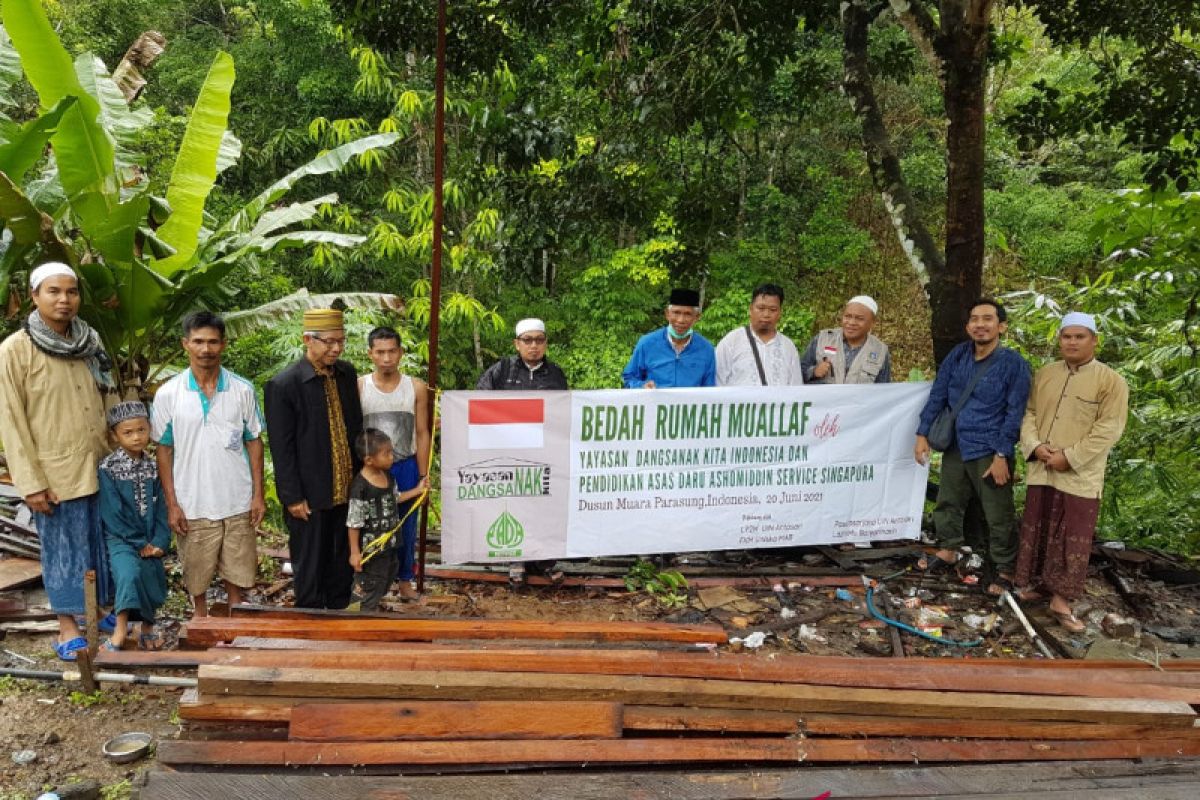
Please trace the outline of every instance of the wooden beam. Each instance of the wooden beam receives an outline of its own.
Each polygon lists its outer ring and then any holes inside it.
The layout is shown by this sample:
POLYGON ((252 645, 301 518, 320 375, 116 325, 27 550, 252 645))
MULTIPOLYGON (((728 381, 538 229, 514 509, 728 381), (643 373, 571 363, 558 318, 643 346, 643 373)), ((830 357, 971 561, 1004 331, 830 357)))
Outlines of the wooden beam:
POLYGON ((489 619, 357 619, 343 620, 231 618, 195 618, 185 626, 180 638, 186 638, 189 646, 211 646, 242 635, 277 636, 306 639, 375 641, 432 641, 442 639, 537 639, 605 641, 653 641, 724 644, 729 637, 719 625, 682 625, 654 622, 595 622, 489 619))
POLYGON ((653 738, 647 739, 589 740, 433 741, 413 742, 329 743, 256 741, 163 741, 158 745, 157 760, 166 765, 252 766, 465 765, 571 764, 578 765, 653 763, 756 762, 914 762, 1076 760, 1118 758, 1175 757, 1200 755, 1200 742, 1164 740, 1074 741, 950 741, 903 739, 842 740, 653 738))
POLYGON ((1145 724, 1188 727, 1197 717, 1187 703, 1169 701, 992 694, 975 692, 942 692, 832 687, 737 681, 577 674, 383 670, 366 672, 355 669, 320 670, 203 665, 199 670, 199 687, 202 694, 305 696, 393 699, 522 700, 597 700, 639 705, 715 707, 822 713, 988 719, 1064 720, 1118 724, 1145 724))
POLYGON ((686 708, 624 705, 623 726, 626 731, 684 731, 794 735, 801 731, 801 716, 795 713, 754 710, 707 708, 686 708))
POLYGON ((603 702, 497 701, 412 701, 408 702, 373 703, 368 707, 354 703, 301 704, 292 709, 288 738, 298 741, 327 742, 359 742, 417 740, 586 739, 615 739, 621 737, 622 717, 620 704, 603 702))
MULTIPOLYGON (((375 658, 362 650, 311 652, 251 651, 223 648, 192 656, 195 663, 271 667, 282 667, 432 670, 466 670, 627 675, 736 680, 870 688, 916 689, 934 691, 978 691, 1042 695, 1154 699, 1200 704, 1200 687, 1164 685, 1136 680, 1136 676, 1171 681, 1181 676, 1176 673, 1132 673, 1115 670, 1095 671, 1082 674, 1051 673, 998 663, 991 669, 923 670, 885 660, 853 659, 853 666, 846 666, 842 660, 825 657, 776 654, 769 658, 755 654, 594 649, 550 650, 529 648, 489 649, 442 648, 379 652, 375 658)), ((125 652, 105 654, 105 665, 126 665, 158 656, 125 652)), ((165 654, 163 666, 178 666, 180 660, 165 654)))
POLYGON ((793 720, 804 734, 811 735, 860 737, 864 736, 934 738, 1068 740, 1103 740, 1155 738, 1200 740, 1200 728, 1158 727, 1154 726, 1045 721, 946 719, 819 714, 807 714, 793 720))
POLYGON ((566 781, 561 773, 413 776, 318 775, 292 772, 282 775, 151 770, 137 789, 140 800, 211 800, 215 798, 257 798, 286 797, 292 800, 538 800, 608 800, 612 798, 638 798, 642 800, 807 800, 828 791, 835 798, 917 798, 1006 794, 1026 798, 1064 795, 1109 800, 1108 792, 1132 792, 1124 797, 1189 800, 1197 796, 1195 762, 1054 761, 1012 764, 958 764, 946 766, 892 766, 852 769, 841 767, 781 767, 753 769, 621 770, 573 773, 566 781), (1179 794, 1177 790, 1192 790, 1192 795, 1179 794))

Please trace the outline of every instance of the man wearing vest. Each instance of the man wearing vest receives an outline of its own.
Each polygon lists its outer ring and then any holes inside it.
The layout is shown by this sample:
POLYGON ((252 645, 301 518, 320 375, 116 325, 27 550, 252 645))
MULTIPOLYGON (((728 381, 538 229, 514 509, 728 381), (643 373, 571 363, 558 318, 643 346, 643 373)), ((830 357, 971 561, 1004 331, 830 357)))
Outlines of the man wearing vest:
POLYGON ((715 349, 710 342, 693 329, 701 314, 699 291, 684 289, 675 289, 671 292, 665 314, 668 324, 641 337, 622 374, 624 388, 712 387, 716 385, 716 368, 715 349))
MULTIPOLYGON (((388 327, 378 327, 368 334, 368 355, 374 367, 373 372, 359 378, 359 391, 363 416, 363 427, 380 430, 392 440, 394 460, 390 470, 399 492, 428 487, 427 473, 431 442, 427 385, 424 381, 402 374, 399 365, 404 353, 398 332, 388 327)), ((399 552, 400 565, 398 574, 400 597, 408 602, 420 597, 413 586, 418 515, 412 510, 415 500, 406 500, 399 505, 399 517, 403 520, 399 552)))
POLYGON ((887 383, 892 380, 889 348, 871 332, 876 322, 878 306, 874 299, 863 294, 850 299, 843 310, 841 328, 823 329, 810 342, 801 360, 804 383, 845 384, 887 383))
POLYGON ((927 464, 931 448, 927 436, 942 409, 957 409, 953 441, 943 455, 941 476, 933 519, 939 550, 917 564, 930 575, 955 568, 965 542, 964 521, 970 503, 978 501, 985 523, 986 558, 992 579, 987 592, 996 596, 1012 588, 1016 543, 1012 458, 1019 436, 1030 388, 1030 368, 1017 352, 1001 346, 1000 337, 1007 330, 1006 311, 996 300, 984 298, 972 305, 967 325, 969 340, 954 347, 939 366, 928 400, 920 414, 914 453, 917 463, 927 464))
POLYGON ((733 330, 724 337, 716 348, 717 386, 772 386, 799 385, 803 383, 798 350, 790 338, 778 332, 784 297, 783 289, 776 284, 764 284, 754 289, 749 311, 750 324, 733 330))

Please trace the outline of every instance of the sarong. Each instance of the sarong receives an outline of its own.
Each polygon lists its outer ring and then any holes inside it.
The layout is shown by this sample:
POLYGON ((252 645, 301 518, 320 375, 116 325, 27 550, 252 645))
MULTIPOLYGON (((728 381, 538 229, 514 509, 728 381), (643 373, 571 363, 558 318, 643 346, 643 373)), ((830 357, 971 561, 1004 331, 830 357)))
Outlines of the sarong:
POLYGON ((85 613, 84 588, 84 575, 89 570, 95 570, 98 606, 111 607, 114 593, 108 557, 100 522, 98 493, 59 503, 50 515, 34 512, 34 518, 41 546, 42 579, 53 611, 61 615, 79 615, 85 613))
POLYGON ((1024 514, 1021 525, 1015 582, 1020 587, 1032 587, 1043 593, 1057 594, 1068 600, 1078 599, 1083 593, 1091 549, 1100 508, 1100 499, 1085 498, 1065 493, 1049 486, 1037 485, 1028 487, 1024 514))

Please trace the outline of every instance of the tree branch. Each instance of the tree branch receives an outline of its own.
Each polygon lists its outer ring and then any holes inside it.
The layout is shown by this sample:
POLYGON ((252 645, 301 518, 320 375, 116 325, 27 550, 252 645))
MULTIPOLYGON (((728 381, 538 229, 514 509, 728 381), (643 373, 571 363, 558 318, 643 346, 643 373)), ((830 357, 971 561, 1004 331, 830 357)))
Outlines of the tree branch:
POLYGON ((944 271, 944 258, 917 210, 915 201, 904 178, 899 159, 890 141, 882 113, 876 98, 868 61, 868 39, 871 17, 864 0, 849 0, 842 5, 843 41, 843 89, 861 123, 863 146, 874 185, 881 195, 898 238, 908 260, 923 287, 928 290, 931 272, 939 274, 944 271))
POLYGON ((921 4, 920 0, 889 0, 890 9, 897 22, 909 35, 918 51, 933 71, 940 84, 944 84, 942 59, 935 48, 939 32, 938 26, 927 9, 921 4))

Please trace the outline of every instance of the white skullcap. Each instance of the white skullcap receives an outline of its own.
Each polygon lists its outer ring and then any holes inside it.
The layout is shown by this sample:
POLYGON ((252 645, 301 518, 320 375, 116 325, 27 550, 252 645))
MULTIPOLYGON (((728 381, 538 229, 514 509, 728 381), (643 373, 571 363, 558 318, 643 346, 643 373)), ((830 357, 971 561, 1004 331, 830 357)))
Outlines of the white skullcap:
POLYGON ((872 297, 865 295, 858 295, 850 299, 846 304, 859 304, 869 309, 873 315, 878 315, 878 304, 872 297))
POLYGON ((519 321, 516 325, 515 330, 516 337, 520 337, 526 333, 533 331, 538 332, 545 332, 545 327, 544 323, 541 319, 533 318, 528 318, 519 321))
POLYGON ((76 273, 68 266, 60 262, 48 262, 38 267, 31 272, 29 278, 31 291, 36 291, 42 282, 51 277, 56 276, 68 276, 78 280, 76 273))
POLYGON ((1093 333, 1097 333, 1097 329, 1094 317, 1090 314, 1079 312, 1070 312, 1062 317, 1059 328, 1060 331, 1069 326, 1080 326, 1084 327, 1093 333))

